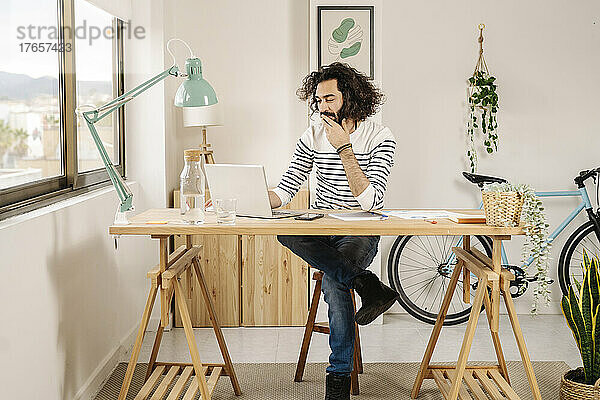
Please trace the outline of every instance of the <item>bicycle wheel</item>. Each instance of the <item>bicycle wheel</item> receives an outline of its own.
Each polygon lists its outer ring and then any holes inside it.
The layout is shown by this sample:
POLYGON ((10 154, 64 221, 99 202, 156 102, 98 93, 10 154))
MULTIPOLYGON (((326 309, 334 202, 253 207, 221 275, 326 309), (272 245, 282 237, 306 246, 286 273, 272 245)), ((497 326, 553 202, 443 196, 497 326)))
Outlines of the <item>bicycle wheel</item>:
POLYGON ((596 235, 592 221, 588 221, 575 230, 562 248, 558 268, 558 276, 561 289, 564 295, 568 294, 568 290, 574 279, 581 283, 583 278, 583 271, 582 267, 583 261, 583 249, 587 252, 590 257, 595 256, 600 257, 600 244, 596 235))
MULTIPOLYGON (((448 285, 457 260, 451 251, 452 247, 456 247, 462 238, 455 236, 399 236, 395 241, 391 249, 388 259, 388 279, 390 284, 400 295, 398 302, 409 314, 418 319, 429 324, 435 324, 448 285)), ((471 309, 471 304, 465 304, 462 300, 463 287, 461 274, 444 323, 447 326, 459 324, 468 320, 471 309)), ((491 257, 491 241, 488 237, 476 236, 471 238, 471 245, 491 257)), ((478 278, 471 273, 471 298, 473 298, 477 285, 478 278)))

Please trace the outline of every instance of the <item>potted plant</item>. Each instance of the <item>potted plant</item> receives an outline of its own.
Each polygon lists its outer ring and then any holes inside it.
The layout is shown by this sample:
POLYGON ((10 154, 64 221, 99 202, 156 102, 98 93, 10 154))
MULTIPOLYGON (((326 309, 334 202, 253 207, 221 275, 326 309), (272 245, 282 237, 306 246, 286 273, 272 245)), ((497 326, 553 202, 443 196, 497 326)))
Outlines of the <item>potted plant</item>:
POLYGON ((498 95, 496 91, 495 77, 490 75, 486 70, 476 70, 473 76, 468 79, 469 85, 469 95, 468 99, 469 113, 467 129, 469 144, 467 155, 469 159, 471 172, 474 173, 477 169, 477 154, 474 139, 475 130, 480 128, 484 136, 484 143, 487 153, 490 154, 497 150, 498 139, 496 114, 498 109, 498 95), (477 117, 479 114, 479 122, 477 117))
POLYGON ((497 226, 518 226, 522 217, 526 239, 521 253, 523 262, 529 257, 534 258, 529 268, 535 268, 535 274, 538 284, 534 291, 534 302, 532 306, 532 313, 536 313, 540 297, 544 298, 547 305, 550 301, 550 291, 548 287, 549 252, 551 244, 547 243, 548 231, 548 226, 543 205, 531 187, 525 184, 493 183, 484 186, 482 193, 487 224, 497 226))
POLYGON ((598 318, 600 310, 600 280, 599 261, 596 255, 591 259, 584 249, 582 266, 584 274, 583 282, 577 282, 569 288, 569 295, 563 295, 561 305, 562 311, 575 339, 581 355, 583 366, 565 373, 561 379, 560 400, 589 399, 595 399, 600 398, 600 322, 598 318))
POLYGON ((473 74, 468 80, 469 85, 468 90, 468 102, 469 112, 467 130, 468 142, 467 157, 469 158, 471 174, 477 172, 477 163, 478 159, 474 139, 475 130, 480 128, 484 136, 484 143, 487 153, 490 154, 497 150, 498 139, 496 114, 498 110, 498 95, 496 92, 496 78, 490 75, 484 56, 483 45, 483 31, 485 28, 485 24, 479 24, 478 28, 480 32, 478 39, 479 45, 479 56, 473 74), (480 120, 476 119, 480 113, 480 120))

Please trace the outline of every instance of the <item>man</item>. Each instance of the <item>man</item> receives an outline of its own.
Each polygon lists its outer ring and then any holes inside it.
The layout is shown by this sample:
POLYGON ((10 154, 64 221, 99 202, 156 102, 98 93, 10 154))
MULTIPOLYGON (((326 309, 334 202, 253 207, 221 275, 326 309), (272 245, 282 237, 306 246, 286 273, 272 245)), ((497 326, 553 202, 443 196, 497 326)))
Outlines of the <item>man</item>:
MULTIPOLYGON (((298 141, 290 165, 276 189, 269 192, 271 208, 288 204, 315 166, 316 172, 316 198, 311 207, 321 209, 358 209, 369 210, 382 208, 388 175, 393 164, 395 141, 390 130, 366 119, 375 114, 383 100, 383 94, 362 74, 345 64, 334 63, 306 76, 297 94, 302 101, 309 100, 313 114, 318 111, 322 119, 320 124, 308 128, 298 141)), ((329 308, 328 312, 330 332, 329 342, 331 350, 326 380, 326 400, 350 399, 350 375, 353 365, 354 321, 361 325, 367 325, 394 304, 399 295, 380 281, 375 274, 367 270, 377 252, 380 236, 278 236, 278 241, 314 267, 323 271, 322 291, 329 308), (350 287, 361 297, 362 306, 354 316, 350 287)))

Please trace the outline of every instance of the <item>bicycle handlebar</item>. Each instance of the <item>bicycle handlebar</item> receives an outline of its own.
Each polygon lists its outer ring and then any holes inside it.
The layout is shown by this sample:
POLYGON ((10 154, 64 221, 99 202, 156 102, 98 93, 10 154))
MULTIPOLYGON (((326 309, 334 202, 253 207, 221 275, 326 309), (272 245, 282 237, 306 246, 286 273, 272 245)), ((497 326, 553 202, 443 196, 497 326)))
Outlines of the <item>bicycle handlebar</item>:
POLYGON ((578 176, 574 178, 574 180, 578 187, 580 188, 584 186, 584 182, 588 179, 593 176, 595 177, 600 171, 600 167, 594 169, 581 171, 578 176))

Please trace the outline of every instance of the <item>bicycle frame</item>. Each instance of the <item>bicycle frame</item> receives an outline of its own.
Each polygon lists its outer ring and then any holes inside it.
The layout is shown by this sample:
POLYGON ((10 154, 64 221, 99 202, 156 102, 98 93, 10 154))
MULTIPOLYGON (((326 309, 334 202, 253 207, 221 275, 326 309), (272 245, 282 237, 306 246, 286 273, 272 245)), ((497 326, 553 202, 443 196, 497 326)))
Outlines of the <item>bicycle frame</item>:
MULTIPOLYGON (((585 187, 579 189, 574 191, 562 191, 540 192, 535 193, 539 198, 550 197, 581 197, 582 201, 561 223, 549 236, 546 242, 547 244, 551 244, 574 219, 584 210, 588 210, 592 209, 592 205, 585 187)), ((508 265, 508 258, 503 244, 501 250, 501 259, 503 265, 508 265)), ((534 259, 530 256, 521 266, 522 267, 531 265, 534 259)), ((448 261, 448 266, 452 265, 456 258, 456 256, 452 252, 448 261)), ((458 241, 457 246, 462 246, 462 236, 458 241)), ((479 209, 483 208, 483 203, 480 203, 479 209)))

